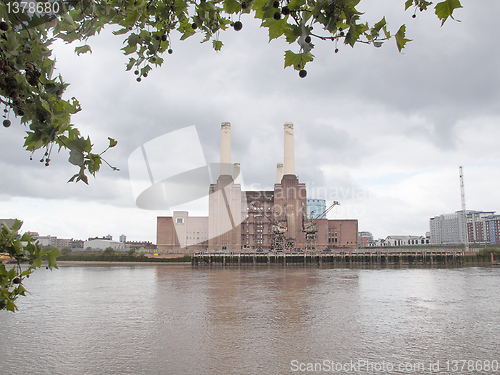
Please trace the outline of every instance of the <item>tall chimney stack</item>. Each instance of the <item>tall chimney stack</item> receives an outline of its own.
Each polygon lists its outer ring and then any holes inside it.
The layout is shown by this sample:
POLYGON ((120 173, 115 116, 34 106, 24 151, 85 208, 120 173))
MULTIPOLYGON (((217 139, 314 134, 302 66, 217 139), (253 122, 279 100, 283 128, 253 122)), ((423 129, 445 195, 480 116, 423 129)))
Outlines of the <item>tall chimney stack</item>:
POLYGON ((235 185, 236 184, 241 184, 240 171, 240 163, 234 163, 234 177, 233 177, 235 185))
POLYGON ((287 122, 284 125, 284 175, 295 175, 294 147, 294 142, 293 123, 287 122))
POLYGON ((283 177, 283 163, 278 163, 277 166, 277 179, 276 183, 279 184, 280 184, 283 177))
POLYGON ((231 175, 231 126, 229 122, 223 122, 221 125, 221 159, 220 175, 231 175))

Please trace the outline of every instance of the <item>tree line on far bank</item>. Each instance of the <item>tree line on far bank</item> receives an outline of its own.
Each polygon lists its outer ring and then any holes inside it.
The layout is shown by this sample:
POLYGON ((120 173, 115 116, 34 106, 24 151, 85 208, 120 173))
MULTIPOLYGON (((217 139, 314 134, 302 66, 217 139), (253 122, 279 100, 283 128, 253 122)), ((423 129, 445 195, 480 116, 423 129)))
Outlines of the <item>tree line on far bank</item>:
POLYGON ((147 257, 143 251, 139 252, 135 249, 131 249, 125 252, 117 251, 110 246, 103 250, 95 250, 73 251, 68 247, 64 247, 59 250, 62 255, 58 257, 58 261, 111 261, 134 262, 190 262, 192 258, 188 255, 177 258, 155 258, 147 257))

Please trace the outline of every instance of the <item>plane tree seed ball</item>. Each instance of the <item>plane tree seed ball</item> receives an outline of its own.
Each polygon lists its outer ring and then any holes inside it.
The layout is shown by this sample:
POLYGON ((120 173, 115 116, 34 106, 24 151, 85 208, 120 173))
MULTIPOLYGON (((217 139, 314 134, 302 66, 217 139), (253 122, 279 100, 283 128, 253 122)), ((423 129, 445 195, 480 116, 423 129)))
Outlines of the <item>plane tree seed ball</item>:
POLYGON ((276 20, 280 20, 281 18, 281 13, 278 11, 276 11, 273 16, 274 19, 276 20))
POLYGON ((3 126, 7 128, 11 126, 11 121, 6 119, 6 120, 3 121, 3 126))
POLYGON ((234 24, 234 26, 233 26, 236 31, 240 31, 242 28, 242 23, 240 21, 236 21, 234 24))
POLYGON ((305 38, 305 42, 308 43, 312 42, 311 41, 311 37, 309 36, 308 36, 305 38))
POLYGON ((306 77, 307 73, 307 71, 303 69, 299 71, 299 77, 303 78, 306 77))

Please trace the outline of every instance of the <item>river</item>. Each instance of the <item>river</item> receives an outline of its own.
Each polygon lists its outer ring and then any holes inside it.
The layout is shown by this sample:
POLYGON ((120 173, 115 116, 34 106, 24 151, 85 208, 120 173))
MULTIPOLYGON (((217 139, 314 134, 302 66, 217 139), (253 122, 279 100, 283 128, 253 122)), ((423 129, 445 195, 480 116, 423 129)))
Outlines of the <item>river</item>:
POLYGON ((276 374, 312 373, 361 374, 500 374, 500 268, 485 267, 372 269, 265 266, 197 268, 186 265, 141 264, 137 265, 60 265, 58 270, 39 269, 23 284, 32 294, 18 299, 19 312, 0 311, 0 374, 276 374))

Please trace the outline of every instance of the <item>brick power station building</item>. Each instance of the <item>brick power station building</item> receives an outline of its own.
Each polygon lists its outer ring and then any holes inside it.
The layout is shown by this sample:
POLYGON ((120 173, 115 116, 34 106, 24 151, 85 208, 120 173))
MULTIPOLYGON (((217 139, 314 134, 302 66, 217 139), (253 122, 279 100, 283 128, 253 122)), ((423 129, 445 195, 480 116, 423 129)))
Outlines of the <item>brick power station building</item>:
POLYGON ((358 225, 357 220, 330 220, 318 213, 312 217, 307 215, 307 194, 305 184, 299 182, 295 172, 293 123, 284 123, 284 164, 277 164, 277 180, 272 191, 242 191, 240 181, 240 164, 231 164, 231 149, 230 124, 226 122, 221 124, 221 155, 220 174, 216 183, 206 187, 209 194, 209 217, 190 217, 187 211, 174 211, 172 216, 162 216, 157 218, 157 253, 190 253, 198 251, 222 252, 266 251, 285 252, 296 251, 344 251, 357 247, 358 225))

